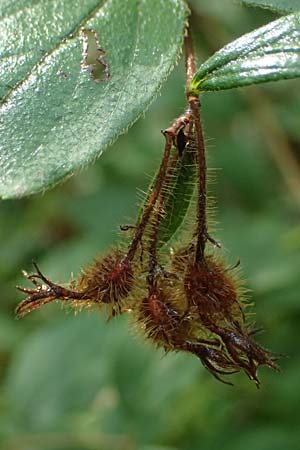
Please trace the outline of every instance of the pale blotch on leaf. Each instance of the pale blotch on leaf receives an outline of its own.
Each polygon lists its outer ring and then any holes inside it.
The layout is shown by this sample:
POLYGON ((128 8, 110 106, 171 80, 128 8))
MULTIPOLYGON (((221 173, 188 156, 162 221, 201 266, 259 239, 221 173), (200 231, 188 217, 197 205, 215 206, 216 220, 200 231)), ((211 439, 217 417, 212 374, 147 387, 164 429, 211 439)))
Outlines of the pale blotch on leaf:
POLYGON ((105 59, 106 52, 101 47, 99 41, 99 35, 95 30, 91 29, 82 29, 80 32, 81 37, 83 38, 83 59, 81 63, 81 68, 88 71, 92 80, 96 82, 101 82, 109 80, 109 68, 108 64, 105 59))

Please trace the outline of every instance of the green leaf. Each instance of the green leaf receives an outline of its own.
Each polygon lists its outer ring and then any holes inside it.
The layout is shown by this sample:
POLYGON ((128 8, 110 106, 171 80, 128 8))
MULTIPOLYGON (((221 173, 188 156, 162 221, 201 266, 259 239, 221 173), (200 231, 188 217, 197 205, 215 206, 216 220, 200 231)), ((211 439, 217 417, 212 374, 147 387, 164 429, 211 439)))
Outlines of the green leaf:
MULTIPOLYGON (((176 163, 172 169, 172 172, 168 171, 167 179, 162 188, 162 194, 164 197, 164 203, 163 207, 164 213, 160 221, 158 233, 158 249, 171 240, 182 224, 186 215, 194 192, 196 181, 196 169, 191 149, 187 146, 184 151, 182 156, 177 159, 176 163)), ((139 221, 144 210, 147 205, 154 186, 157 180, 157 172, 151 182, 139 212, 139 221)), ((171 165, 172 167, 172 158, 171 165)))
POLYGON ((104 1, 94 0, 72 0, 64 0, 53 2, 39 2, 32 0, 22 0, 12 1, 8 0, 0 4, 1 53, 0 54, 0 98, 4 98, 16 84, 20 83, 40 61, 66 38, 72 34, 78 32, 80 27, 84 26, 85 20, 93 14, 97 7, 99 8, 104 1))
POLYGON ((249 6, 255 6, 259 7, 283 14, 299 11, 300 7, 299 0, 242 0, 242 3, 249 6))
POLYGON ((1 108, 0 194, 3 198, 20 197, 45 189, 92 161, 145 111, 172 69, 180 53, 187 14, 187 8, 184 0, 118 0, 96 1, 88 0, 84 2, 70 0, 46 2, 20 1, 0 5, 1 50, 0 67, 3 101, 1 108), (87 70, 82 69, 84 44, 82 29, 95 29, 101 46, 106 53, 105 58, 109 65, 110 77, 108 81, 96 82, 87 70))
POLYGON ((270 23, 238 39, 227 45, 217 52, 204 63, 200 67, 190 84, 189 91, 196 94, 202 91, 210 91, 224 89, 228 89, 265 82, 286 79, 295 78, 300 76, 300 13, 296 13, 284 17, 270 23))
POLYGON ((187 148, 184 152, 182 158, 178 159, 177 164, 175 168, 167 190, 164 209, 165 213, 161 222, 158 237, 159 246, 162 246, 172 238, 181 225, 185 217, 192 198, 196 182, 196 171, 195 166, 191 152, 187 148))

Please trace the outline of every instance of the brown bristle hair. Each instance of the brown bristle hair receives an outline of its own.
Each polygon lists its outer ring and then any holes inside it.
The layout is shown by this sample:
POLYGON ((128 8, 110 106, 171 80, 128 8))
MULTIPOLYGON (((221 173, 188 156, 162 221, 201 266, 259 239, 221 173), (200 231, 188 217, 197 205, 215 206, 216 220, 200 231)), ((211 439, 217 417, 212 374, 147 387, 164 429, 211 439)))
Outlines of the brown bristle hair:
POLYGON ((200 317, 208 318, 213 321, 223 319, 240 321, 242 318, 241 311, 241 307, 238 307, 238 291, 236 281, 232 275, 232 271, 228 270, 220 260, 216 260, 213 256, 210 255, 199 262, 189 261, 186 269, 184 281, 184 288, 190 307, 196 308, 200 317))
POLYGON ((140 325, 147 338, 150 338, 155 344, 164 347, 166 351, 173 349, 177 341, 181 339, 181 335, 185 335, 187 331, 184 329, 188 323, 184 321, 185 313, 185 309, 180 309, 176 297, 176 292, 172 289, 172 285, 166 280, 160 280, 156 285, 151 288, 140 293, 138 297, 143 299, 133 305, 133 311, 134 317, 140 325))
POLYGON ((76 289, 84 293, 83 300, 86 298, 96 303, 103 303, 108 304, 115 303, 119 303, 128 296, 132 288, 134 280, 133 273, 132 263, 127 260, 123 251, 113 249, 110 253, 103 257, 95 260, 93 264, 84 269, 82 274, 76 284, 76 289))

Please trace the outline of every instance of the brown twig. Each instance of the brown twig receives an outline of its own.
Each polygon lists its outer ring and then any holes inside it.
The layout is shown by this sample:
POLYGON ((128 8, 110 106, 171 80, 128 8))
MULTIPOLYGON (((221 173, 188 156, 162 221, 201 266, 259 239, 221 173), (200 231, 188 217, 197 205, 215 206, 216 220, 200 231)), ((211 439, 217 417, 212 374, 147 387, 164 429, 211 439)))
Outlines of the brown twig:
POLYGON ((206 202, 206 169, 207 171, 206 163, 205 146, 202 125, 200 115, 200 103, 199 96, 195 94, 191 95, 188 90, 188 86, 194 75, 196 70, 194 53, 191 34, 189 28, 185 37, 186 68, 187 76, 187 99, 191 113, 193 117, 194 124, 197 143, 197 153, 198 187, 197 223, 196 236, 197 234, 196 257, 196 262, 203 260, 206 241, 209 237, 207 231, 206 202))
POLYGON ((136 227, 136 231, 133 239, 128 250, 126 258, 128 261, 132 261, 134 257, 143 235, 145 229, 147 225, 154 208, 162 187, 166 174, 170 155, 173 143, 173 139, 166 129, 163 133, 166 139, 164 152, 163 156, 155 183, 152 190, 148 203, 136 227))
MULTIPOLYGON (((164 209, 166 198, 166 190, 165 192, 162 185, 162 189, 155 208, 155 216, 152 224, 153 230, 150 236, 148 270, 149 268, 148 281, 149 287, 152 288, 155 281, 155 274, 158 263, 157 256, 157 250, 159 229, 162 218, 164 213, 164 209)), ((164 184, 166 189, 167 189, 168 180, 173 176, 177 161, 178 161, 178 152, 172 158, 166 175, 164 184)))

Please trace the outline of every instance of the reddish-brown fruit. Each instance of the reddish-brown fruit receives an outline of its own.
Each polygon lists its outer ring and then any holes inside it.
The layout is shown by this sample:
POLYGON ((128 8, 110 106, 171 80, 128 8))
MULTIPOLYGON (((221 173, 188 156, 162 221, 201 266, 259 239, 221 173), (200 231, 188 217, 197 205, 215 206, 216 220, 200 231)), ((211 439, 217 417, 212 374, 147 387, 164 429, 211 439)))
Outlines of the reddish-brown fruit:
POLYGON ((167 350, 174 348, 176 341, 181 339, 181 334, 184 333, 183 326, 183 316, 172 302, 169 289, 162 285, 159 287, 152 287, 147 296, 143 299, 138 308, 138 321, 142 324, 147 337, 153 340, 158 345, 162 345, 167 350))
POLYGON ((162 347, 167 351, 183 351, 191 353, 197 356, 201 361, 205 368, 213 374, 218 380, 227 384, 232 384, 220 378, 220 375, 230 375, 243 369, 231 356, 219 338, 215 339, 209 336, 205 327, 201 331, 199 320, 195 327, 194 320, 195 318, 186 311, 184 312, 178 305, 178 301, 174 301, 175 293, 171 284, 161 282, 159 287, 154 286, 140 304, 138 310, 138 322, 142 324, 143 329, 147 337, 153 341, 158 347, 162 347))
POLYGON ((222 262, 216 260, 211 256, 204 257, 201 262, 195 262, 193 247, 190 247, 190 253, 186 247, 178 251, 173 258, 172 268, 184 275, 184 289, 191 321, 199 324, 194 326, 194 330, 198 329, 198 339, 185 344, 186 350, 197 355, 201 360, 203 364, 213 375, 222 374, 243 370, 258 386, 257 370, 259 366, 266 365, 274 369, 278 369, 276 362, 278 356, 260 346, 252 340, 251 333, 248 329, 243 311, 244 306, 240 295, 240 285, 233 271, 226 268, 222 262), (204 345, 199 338, 205 335, 205 329, 211 334, 210 338, 214 336, 221 341, 218 348, 211 345, 204 345))
POLYGON ((76 284, 76 287, 83 293, 83 299, 87 299, 96 303, 103 303, 107 304, 114 303, 119 303, 128 296, 132 288, 134 279, 133 275, 132 264, 125 257, 124 253, 118 250, 114 250, 101 259, 95 260, 94 264, 85 269, 82 275, 76 284))
POLYGON ((188 264, 184 281, 184 288, 189 305, 197 310, 200 320, 205 323, 206 319, 213 321, 226 319, 229 320, 239 320, 241 317, 241 309, 238 303, 238 297, 237 288, 230 272, 226 269, 222 263, 215 261, 212 257, 208 257, 199 262, 188 264))
POLYGON ((157 345, 165 348, 165 350, 186 351, 194 353, 199 357, 198 350, 205 346, 220 348, 220 339, 211 339, 207 330, 203 328, 202 337, 199 336, 199 323, 194 324, 194 317, 190 315, 186 305, 181 303, 171 282, 164 280, 150 289, 147 295, 138 306, 138 321, 142 324, 147 337, 154 341, 157 345), (197 352, 193 351, 197 346, 197 352))

